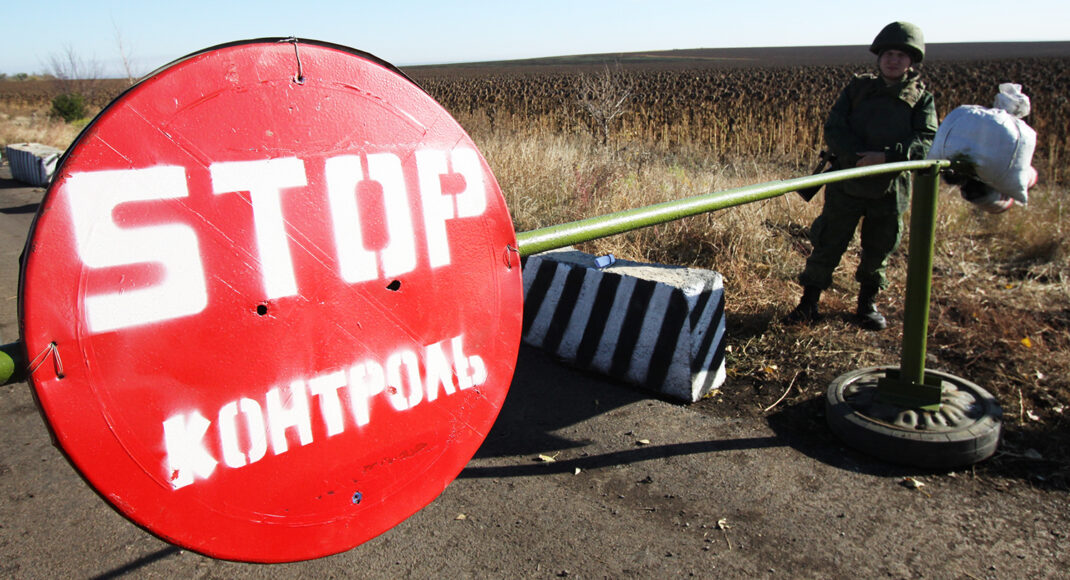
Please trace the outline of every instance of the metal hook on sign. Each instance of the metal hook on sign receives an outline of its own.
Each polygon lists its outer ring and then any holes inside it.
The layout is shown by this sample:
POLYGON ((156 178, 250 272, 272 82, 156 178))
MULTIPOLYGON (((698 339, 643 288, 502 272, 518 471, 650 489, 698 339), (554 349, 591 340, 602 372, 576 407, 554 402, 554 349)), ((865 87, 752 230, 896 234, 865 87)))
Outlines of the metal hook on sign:
POLYGON ((507 244, 504 254, 504 262, 507 268, 507 269, 511 270, 513 268, 512 255, 514 252, 519 257, 520 254, 518 249, 510 244, 507 244))
POLYGON ((34 357, 28 365, 28 371, 27 375, 32 375, 44 362, 48 357, 49 353, 53 356, 54 366, 57 378, 64 379, 64 374, 62 362, 55 342, 50 342, 48 346, 34 357))
POLYGON ((305 82, 305 78, 303 74, 303 70, 298 47, 298 39, 292 36, 288 38, 280 40, 279 42, 285 42, 292 43, 294 47, 297 64, 297 71, 293 79, 295 83, 300 85, 305 82))

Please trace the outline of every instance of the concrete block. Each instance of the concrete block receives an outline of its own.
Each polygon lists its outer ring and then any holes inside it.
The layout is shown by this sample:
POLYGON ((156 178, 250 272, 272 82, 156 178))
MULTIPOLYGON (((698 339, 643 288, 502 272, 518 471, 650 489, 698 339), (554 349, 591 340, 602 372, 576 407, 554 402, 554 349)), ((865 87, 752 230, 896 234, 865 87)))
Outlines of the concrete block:
POLYGON ((58 162, 63 153, 60 149, 36 143, 20 143, 6 145, 4 155, 9 163, 13 179, 38 187, 47 187, 50 183, 58 162))
POLYGON ((723 277, 714 271, 622 261, 603 268, 596 267, 595 256, 570 249, 535 254, 525 260, 523 274, 525 292, 523 342, 554 354, 577 367, 599 372, 684 402, 695 402, 725 381, 725 337, 723 277))

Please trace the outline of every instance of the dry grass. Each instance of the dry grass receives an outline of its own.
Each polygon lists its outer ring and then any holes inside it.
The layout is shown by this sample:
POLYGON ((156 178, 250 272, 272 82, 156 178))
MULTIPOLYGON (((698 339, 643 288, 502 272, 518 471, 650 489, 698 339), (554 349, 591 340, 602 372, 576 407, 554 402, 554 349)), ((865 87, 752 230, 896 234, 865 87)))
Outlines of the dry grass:
MULTIPOLYGON (((41 80, 15 81, 15 80, 0 81, 0 149, 12 143, 34 142, 64 149, 75 139, 89 119, 69 124, 50 116, 51 100, 60 92, 60 87, 55 81, 41 80)), ((130 84, 124 80, 109 79, 93 81, 89 86, 93 94, 88 103, 90 118, 98 112, 130 84)))
POLYGON ((76 138, 81 126, 65 123, 61 120, 50 118, 47 112, 47 108, 26 106, 5 106, 0 103, 0 148, 8 144, 34 142, 64 149, 76 138))
MULTIPOLYGON (((852 74, 867 71, 864 65, 688 66, 661 62, 615 67, 620 94, 629 94, 628 108, 614 119, 613 130, 618 143, 636 144, 665 153, 700 155, 700 150, 726 159, 774 159, 794 165, 809 165, 822 145, 820 127, 835 96, 852 74)), ((456 116, 483 115, 492 129, 528 130, 534 127, 555 133, 601 132, 597 116, 584 110, 591 103, 585 90, 591 77, 601 78, 606 68, 576 65, 545 68, 507 67, 431 68, 412 71, 419 83, 456 116)), ((1070 85, 1070 68, 1065 57, 994 58, 967 61, 934 59, 924 64, 923 77, 935 96, 937 112, 941 118, 955 106, 963 104, 990 105, 999 82, 1018 82, 1035 103, 1028 121, 1038 133, 1037 169, 1047 182, 1064 180, 1063 162, 1070 139, 1066 121, 1070 118, 1070 101, 1065 96, 1070 85)))

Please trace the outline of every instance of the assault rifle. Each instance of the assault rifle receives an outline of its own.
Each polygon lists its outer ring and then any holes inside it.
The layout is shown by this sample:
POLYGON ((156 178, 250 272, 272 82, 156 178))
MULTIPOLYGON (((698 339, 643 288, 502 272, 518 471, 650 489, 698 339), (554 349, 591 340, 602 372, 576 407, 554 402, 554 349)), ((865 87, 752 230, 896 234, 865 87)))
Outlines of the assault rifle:
MULTIPOLYGON (((833 164, 836 159, 835 155, 826 151, 822 150, 819 155, 819 161, 812 174, 816 175, 833 169, 833 164)), ((796 191, 805 201, 809 202, 820 190, 823 185, 818 185, 811 187, 798 190, 796 191)))

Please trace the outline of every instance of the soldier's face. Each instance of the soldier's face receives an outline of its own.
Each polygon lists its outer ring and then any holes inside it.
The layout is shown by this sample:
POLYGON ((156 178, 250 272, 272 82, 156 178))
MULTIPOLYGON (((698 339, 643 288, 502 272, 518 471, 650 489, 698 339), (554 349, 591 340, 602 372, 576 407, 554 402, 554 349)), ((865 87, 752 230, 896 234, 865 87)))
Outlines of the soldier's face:
POLYGON ((907 53, 898 50, 890 49, 883 52, 879 55, 878 62, 881 75, 887 80, 892 81, 898 81, 902 79, 911 66, 912 62, 910 57, 907 53))

